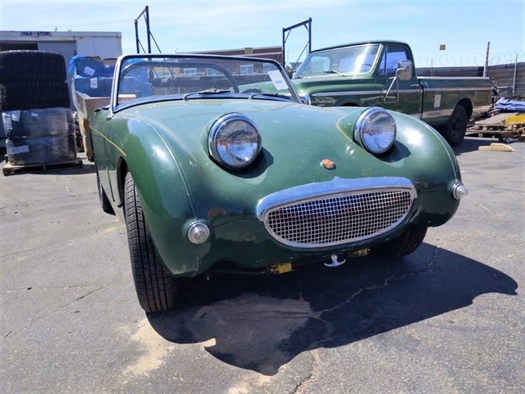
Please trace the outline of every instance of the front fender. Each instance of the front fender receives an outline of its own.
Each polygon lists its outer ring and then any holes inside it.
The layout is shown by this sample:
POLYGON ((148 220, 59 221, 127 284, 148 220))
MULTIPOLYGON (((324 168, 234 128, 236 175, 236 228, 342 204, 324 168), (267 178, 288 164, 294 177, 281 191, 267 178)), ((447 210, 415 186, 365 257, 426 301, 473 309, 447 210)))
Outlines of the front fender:
POLYGON ((168 145, 160 133, 149 123, 140 119, 128 119, 128 137, 123 146, 126 153, 127 166, 133 177, 142 205, 143 212, 154 244, 166 269, 174 275, 193 276, 200 266, 200 257, 204 254, 200 246, 192 244, 186 236, 187 227, 195 217, 195 212, 187 185, 185 175, 178 163, 181 159, 182 149, 175 153, 168 145))
MULTIPOLYGON (((379 156, 371 156, 367 159, 360 162, 363 177, 397 176, 408 178, 414 183, 418 196, 414 213, 411 217, 411 223, 420 226, 440 226, 450 219, 458 209, 459 201, 453 197, 452 192, 453 187, 456 182, 461 182, 461 176, 455 155, 449 145, 439 133, 427 124, 411 116, 392 111, 387 111, 395 118, 397 129, 396 141, 390 150, 379 156)), ((344 133, 353 138, 354 126, 360 111, 356 110, 339 119, 337 126, 344 133)), ((361 148, 356 148, 351 157, 356 157, 361 148)))
POLYGON ((436 130, 424 122, 404 114, 391 112, 395 119, 398 127, 398 133, 394 149, 389 152, 392 165, 397 165, 402 162, 398 160, 402 157, 407 158, 405 171, 411 172, 420 196, 420 202, 419 207, 414 217, 415 224, 423 226, 440 226, 450 219, 458 209, 460 201, 453 198, 451 191, 455 183, 462 180, 459 166, 455 155, 450 146, 436 130))

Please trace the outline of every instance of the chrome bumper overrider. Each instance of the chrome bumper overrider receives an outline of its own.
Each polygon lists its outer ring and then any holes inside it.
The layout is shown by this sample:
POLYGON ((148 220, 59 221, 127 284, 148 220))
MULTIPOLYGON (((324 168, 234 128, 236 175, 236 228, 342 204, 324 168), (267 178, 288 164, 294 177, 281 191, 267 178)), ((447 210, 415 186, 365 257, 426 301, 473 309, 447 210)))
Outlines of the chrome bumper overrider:
POLYGON ((288 246, 300 248, 314 248, 334 246, 368 239, 379 235, 394 228, 406 218, 417 195, 414 185, 408 179, 395 177, 351 179, 342 179, 336 177, 333 181, 303 185, 277 192, 260 199, 256 209, 258 218, 263 222, 268 233, 277 241, 288 246))

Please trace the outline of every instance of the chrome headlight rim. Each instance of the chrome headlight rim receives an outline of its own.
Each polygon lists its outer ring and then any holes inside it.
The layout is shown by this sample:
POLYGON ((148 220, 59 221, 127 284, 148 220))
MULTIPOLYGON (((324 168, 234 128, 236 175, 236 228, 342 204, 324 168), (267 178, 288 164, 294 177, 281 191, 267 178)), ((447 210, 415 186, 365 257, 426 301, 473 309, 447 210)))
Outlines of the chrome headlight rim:
MULTIPOLYGON (((221 116, 213 123, 209 131, 208 144, 209 153, 214 160, 224 167, 231 170, 239 170, 250 166, 257 158, 262 148, 262 139, 259 130, 254 121, 244 114, 238 113, 230 113, 221 116), (254 138, 252 143, 255 143, 255 149, 253 149, 249 157, 241 158, 235 157, 240 160, 236 162, 228 161, 225 157, 225 153, 229 153, 232 157, 234 156, 231 152, 230 146, 226 144, 222 145, 225 151, 221 152, 219 148, 219 141, 221 138, 222 134, 228 126, 233 124, 236 122, 240 122, 240 124, 246 124, 253 133, 254 138)), ((235 128, 233 132, 242 131, 235 128)))
POLYGON ((397 133, 397 128, 395 120, 389 112, 380 107, 370 107, 363 111, 359 116, 355 123, 354 136, 355 140, 358 144, 369 152, 377 156, 387 152, 393 145, 395 141, 397 133), (381 121, 381 117, 386 118, 386 121, 391 123, 391 129, 383 131, 380 134, 372 132, 375 130, 370 130, 374 124, 372 123, 378 120, 381 121), (378 146, 377 142, 377 138, 373 138, 379 136, 386 137, 378 146))

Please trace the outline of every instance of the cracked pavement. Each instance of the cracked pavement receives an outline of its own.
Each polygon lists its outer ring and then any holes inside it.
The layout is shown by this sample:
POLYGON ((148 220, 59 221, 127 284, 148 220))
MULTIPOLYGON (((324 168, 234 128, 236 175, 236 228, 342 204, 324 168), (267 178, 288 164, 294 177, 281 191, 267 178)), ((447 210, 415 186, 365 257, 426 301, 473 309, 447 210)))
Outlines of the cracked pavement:
POLYGON ((84 160, 84 167, 9 175, 0 179, 0 230, 4 237, 0 251, 0 393, 145 393, 158 392, 231 394, 254 393, 524 393, 525 389, 525 306, 522 288, 525 282, 523 239, 525 235, 525 143, 512 143, 515 152, 479 151, 478 147, 490 145, 490 139, 468 137, 456 152, 469 193, 453 219, 443 226, 429 229, 422 247, 401 261, 386 261, 375 255, 352 259, 337 268, 328 268, 321 264, 306 266, 288 274, 266 277, 214 276, 208 281, 200 278, 184 289, 180 307, 168 313, 148 316, 139 308, 132 280, 124 225, 99 209, 93 164, 84 160))

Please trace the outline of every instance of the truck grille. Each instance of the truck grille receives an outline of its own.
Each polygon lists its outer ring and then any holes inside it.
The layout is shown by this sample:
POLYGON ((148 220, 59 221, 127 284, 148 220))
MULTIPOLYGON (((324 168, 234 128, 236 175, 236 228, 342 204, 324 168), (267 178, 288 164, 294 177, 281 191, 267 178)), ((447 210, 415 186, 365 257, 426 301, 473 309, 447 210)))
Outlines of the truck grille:
POLYGON ((265 226, 270 235, 279 242, 291 246, 305 248, 311 248, 332 246, 364 240, 378 235, 396 227, 409 214, 415 194, 414 189, 400 188, 385 188, 381 189, 341 192, 290 202, 267 208, 263 216, 265 226))

